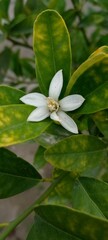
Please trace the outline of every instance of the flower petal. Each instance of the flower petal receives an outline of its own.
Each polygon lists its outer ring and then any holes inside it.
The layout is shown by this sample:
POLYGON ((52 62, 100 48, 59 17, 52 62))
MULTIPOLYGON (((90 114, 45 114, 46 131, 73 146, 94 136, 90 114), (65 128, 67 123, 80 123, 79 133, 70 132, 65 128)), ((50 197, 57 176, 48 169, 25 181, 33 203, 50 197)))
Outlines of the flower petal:
POLYGON ((33 111, 32 111, 27 120, 28 121, 37 122, 43 120, 49 116, 50 115, 49 111, 47 107, 40 107, 38 108, 33 111))
POLYGON ((49 89, 49 97, 53 98, 54 100, 58 100, 59 96, 60 95, 63 84, 63 77, 62 70, 59 70, 54 76, 50 84, 49 89))
POLYGON ((60 122, 60 119, 56 112, 55 111, 50 114, 50 118, 55 121, 60 122))
POLYGON ((60 120, 61 125, 67 130, 73 133, 77 134, 78 133, 78 129, 76 124, 71 117, 66 114, 66 113, 62 111, 58 111, 57 114, 60 120))
POLYGON ((39 93, 32 93, 28 94, 20 98, 21 101, 26 104, 38 107, 45 106, 47 106, 47 103, 46 98, 43 94, 39 93))
POLYGON ((72 95, 68 95, 70 96, 65 97, 61 100, 59 102, 60 106, 63 111, 71 111, 76 109, 80 107, 83 103, 85 99, 80 95, 76 94, 72 95))

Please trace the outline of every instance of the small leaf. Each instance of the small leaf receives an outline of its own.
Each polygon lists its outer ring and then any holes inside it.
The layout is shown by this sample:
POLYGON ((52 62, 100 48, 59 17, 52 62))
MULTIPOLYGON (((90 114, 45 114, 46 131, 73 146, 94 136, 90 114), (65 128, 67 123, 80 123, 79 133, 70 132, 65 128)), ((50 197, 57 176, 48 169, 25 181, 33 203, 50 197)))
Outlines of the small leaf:
POLYGON ((20 100, 20 99, 24 94, 24 92, 20 90, 7 86, 1 85, 0 88, 0 105, 6 105, 13 104, 17 104, 21 103, 20 100))
POLYGON ((78 68, 73 74, 67 86, 66 91, 66 95, 68 95, 71 91, 73 86, 79 77, 86 71, 95 64, 105 59, 106 58, 108 58, 108 48, 107 46, 103 46, 99 48, 93 53, 92 53, 88 59, 78 67, 78 68))
POLYGON ((15 195, 28 189, 34 186, 39 182, 41 178, 40 174, 36 171, 34 167, 27 162, 22 159, 18 157, 13 153, 6 149, 1 148, 0 151, 0 198, 6 198, 15 195))
POLYGON ((36 59, 36 63, 37 79, 38 79, 41 91, 47 96, 50 83, 50 82, 57 71, 61 69, 63 70, 64 79, 64 83, 63 92, 68 82, 70 77, 71 65, 71 54, 70 41, 69 34, 64 21, 62 18, 56 11, 52 10, 46 10, 39 14, 34 24, 33 38, 34 40, 34 50, 36 59))
MULTIPOLYGON (((40 236, 40 239, 39 236, 36 240, 41 239, 46 240, 47 231, 51 231, 51 235, 53 231, 53 230, 57 229, 59 231, 70 235, 71 239, 80 240, 107 240, 108 232, 108 222, 107 220, 99 219, 90 215, 85 214, 75 210, 75 209, 68 208, 63 206, 49 205, 43 205, 36 207, 36 212, 47 225, 47 230, 45 235, 43 236, 42 225, 41 223, 41 228, 42 229, 38 228, 38 220, 36 224, 37 226, 35 229, 35 236, 37 236, 37 232, 39 232, 40 236), (42 239, 41 237, 42 235, 43 237, 42 239)), ((58 238, 54 238, 56 239, 58 240, 58 238)))
POLYGON ((34 107, 22 104, 18 104, 16 105, 9 105, 0 107, 0 147, 4 146, 8 146, 13 144, 18 143, 24 142, 35 138, 45 131, 46 129, 50 124, 51 123, 50 120, 46 120, 41 122, 34 123, 30 122, 27 122, 27 119, 29 115, 34 109, 34 107))
POLYGON ((58 168, 62 169, 66 171, 72 171, 74 175, 76 175, 86 170, 91 169, 97 166, 102 160, 106 158, 107 155, 106 146, 101 140, 96 137, 92 136, 80 135, 73 136, 65 139, 54 145, 46 150, 45 155, 45 159, 51 164, 55 167, 58 168))

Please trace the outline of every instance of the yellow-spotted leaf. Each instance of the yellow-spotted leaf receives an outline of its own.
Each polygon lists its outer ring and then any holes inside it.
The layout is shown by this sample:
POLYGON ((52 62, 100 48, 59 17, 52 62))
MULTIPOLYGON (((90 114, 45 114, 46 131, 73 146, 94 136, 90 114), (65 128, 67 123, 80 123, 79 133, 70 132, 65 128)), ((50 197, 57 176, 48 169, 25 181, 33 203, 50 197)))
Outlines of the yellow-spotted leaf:
POLYGON ((86 71, 95 64, 107 58, 108 58, 108 46, 103 46, 99 48, 95 51, 95 52, 91 54, 89 58, 78 67, 78 68, 73 74, 67 86, 66 91, 66 95, 68 95, 71 91, 73 86, 79 77, 86 71))
POLYGON ((57 240, 61 239, 65 240, 69 239, 76 240, 107 240, 108 234, 108 221, 100 218, 94 217, 92 216, 70 208, 58 205, 42 205, 37 207, 36 208, 36 212, 40 218, 40 222, 39 223, 38 218, 36 222, 35 221, 34 237, 28 238, 28 240, 41 240, 41 239, 45 240, 50 239, 57 240), (52 237, 54 232, 54 238, 52 237), (42 231, 42 226, 43 228, 44 231, 42 231))
POLYGON ((60 204, 72 207, 83 212, 97 216, 103 218, 108 218, 108 184, 102 181, 98 180, 94 178, 86 177, 82 177, 74 179, 74 178, 71 172, 64 172, 64 175, 62 174, 60 179, 54 189, 48 196, 45 200, 43 204, 53 204, 60 205, 60 204), (102 189, 102 191, 99 190, 102 189))
POLYGON ((77 112, 83 114, 88 114, 98 112, 100 111, 108 108, 108 81, 106 82, 97 88, 87 96, 84 103, 81 107, 81 108, 76 111, 77 112))
POLYGON ((24 92, 20 90, 7 86, 3 85, 1 85, 0 88, 0 106, 2 105, 17 104, 21 103, 20 99, 24 94, 24 92))
POLYGON ((62 229, 56 228, 52 225, 40 217, 41 216, 36 215, 35 223, 34 223, 32 228, 31 229, 27 238, 27 240, 81 240, 75 236, 74 235, 74 234, 71 235, 63 231, 60 230, 62 229))
POLYGON ((104 110, 106 111, 102 111, 94 114, 92 117, 95 122, 96 125, 104 136, 107 138, 108 138, 108 110, 104 110))
POLYGON ((35 21, 34 25, 33 38, 34 45, 34 49, 36 60, 36 65, 37 79, 38 79, 41 91, 46 95, 48 95, 48 91, 50 82, 53 77, 58 70, 63 69, 64 83, 63 91, 65 89, 70 77, 71 71, 71 55, 70 40, 68 31, 64 21, 62 17, 56 11, 52 10, 46 10, 39 14, 35 21))
POLYGON ((52 165, 57 168, 64 169, 62 170, 68 171, 72 171, 74 175, 76 175, 86 170, 91 169, 97 166, 107 157, 107 153, 106 146, 103 141, 102 141, 96 137, 92 136, 82 135, 75 135, 73 136, 65 139, 54 145, 46 150, 45 155, 45 159, 52 165))
POLYGON ((27 122, 27 119, 29 115, 34 109, 34 107, 26 105, 20 104, 14 104, 16 105, 12 105, 2 106, 0 108, 0 147, 4 146, 8 146, 14 144, 24 142, 31 139, 35 138, 45 131, 48 126, 50 125, 50 121, 48 120, 47 120, 40 122, 35 123, 29 122, 27 122))
POLYGON ((72 204, 73 208, 75 208, 83 212, 87 212, 90 214, 97 215, 99 218, 99 216, 102 218, 107 218, 108 220, 108 184, 104 182, 94 178, 86 177, 79 177, 81 178, 77 179, 72 190, 72 204))

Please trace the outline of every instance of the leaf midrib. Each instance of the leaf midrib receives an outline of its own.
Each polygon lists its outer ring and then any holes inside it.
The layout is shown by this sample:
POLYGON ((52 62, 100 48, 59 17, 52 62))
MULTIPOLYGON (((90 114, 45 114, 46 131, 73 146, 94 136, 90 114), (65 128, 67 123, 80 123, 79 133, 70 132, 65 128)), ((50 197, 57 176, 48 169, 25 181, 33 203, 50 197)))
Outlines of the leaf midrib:
POLYGON ((55 229, 58 229, 56 230, 64 233, 70 236, 71 238, 73 236, 77 238, 76 240, 85 240, 82 238, 80 238, 76 235, 72 233, 72 234, 69 233, 60 228, 57 227, 45 219, 43 218, 39 215, 39 216, 42 220, 42 221, 46 223, 50 226, 55 229))
POLYGON ((20 175, 16 175, 13 173, 4 172, 0 170, 0 174, 4 174, 8 176, 19 178, 20 178, 31 180, 35 181, 33 180, 37 181, 35 180, 41 180, 41 178, 36 178, 32 177, 34 178, 27 177, 20 175))
MULTIPOLYGON (((90 154, 91 153, 92 154, 96 152, 98 152, 96 153, 100 152, 104 151, 102 152, 106 151, 106 148, 101 149, 99 150, 100 149, 96 150, 89 151, 77 152, 72 153, 74 152, 54 152, 56 153, 49 152, 48 155, 71 155, 71 156, 79 154, 83 154, 87 153, 90 154)), ((47 149, 46 152, 47 154, 47 149)))

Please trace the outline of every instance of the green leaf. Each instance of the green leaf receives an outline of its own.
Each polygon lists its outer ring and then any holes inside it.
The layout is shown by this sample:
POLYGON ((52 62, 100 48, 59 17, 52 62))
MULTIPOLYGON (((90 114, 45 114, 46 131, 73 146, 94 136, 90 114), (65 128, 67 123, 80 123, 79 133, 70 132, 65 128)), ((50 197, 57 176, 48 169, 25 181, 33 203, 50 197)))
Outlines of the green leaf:
POLYGON ((19 99, 23 96, 24 96, 24 92, 20 90, 7 86, 3 85, 1 85, 0 88, 0 105, 6 105, 13 104, 17 104, 21 103, 19 99))
MULTIPOLYGON (((63 12, 65 8, 65 4, 66 6, 65 1, 66 0, 58 0, 60 1, 56 0, 52 0, 48 1, 50 3, 47 4, 47 8, 52 9, 53 9, 59 12, 63 12)), ((44 1, 45 3, 45 0, 44 1)))
POLYGON ((87 212, 91 214, 99 216, 104 218, 108 218, 108 184, 102 181, 96 179, 94 178, 82 177, 77 180, 76 181, 74 186, 72 190, 72 204, 73 208, 75 208, 83 212, 87 212))
POLYGON ((33 14, 30 14, 30 15, 26 17, 25 14, 21 14, 19 15, 11 22, 9 28, 10 26, 10 35, 15 36, 15 37, 23 34, 31 34, 33 31, 33 24, 36 17, 37 13, 33 14))
POLYGON ((62 204, 63 205, 72 207, 83 212, 97 216, 103 218, 108 218, 108 184, 102 181, 100 181, 94 178, 86 177, 80 177, 79 179, 75 179, 72 173, 64 173, 64 176, 60 179, 62 180, 58 182, 53 191, 49 194, 47 198, 45 199, 44 204, 54 204, 58 205, 62 204), (102 192, 100 192, 100 189, 102 189, 102 192))
POLYGON ((18 157, 13 153, 6 149, 1 148, 0 151, 0 198, 6 198, 15 195, 28 189, 32 187, 38 183, 40 181, 41 177, 39 173, 38 173, 32 165, 22 159, 18 157))
POLYGON ((24 5, 23 1, 19 0, 18 2, 17 0, 15 1, 14 12, 15 16, 17 16, 19 14, 23 13, 24 9, 24 5))
POLYGON ((72 94, 76 94, 76 93, 81 95, 85 97, 95 90, 97 88, 103 84, 107 81, 108 81, 107 74, 108 76, 108 57, 101 62, 98 63, 94 65, 78 78, 74 85, 72 89, 72 94))
POLYGON ((73 25, 76 20, 77 14, 76 16, 76 11, 73 9, 69 9, 65 11, 62 13, 62 16, 67 26, 67 28, 73 30, 71 29, 72 27, 72 23, 73 25))
MULTIPOLYGON (((42 225, 41 223, 41 228, 42 229, 38 228, 38 220, 36 224, 37 226, 35 229, 35 237, 36 237, 38 233, 38 237, 37 240, 43 239, 44 240, 49 239, 51 238, 46 238, 49 231, 52 235, 54 229, 54 235, 56 230, 60 232, 65 235, 65 234, 69 234, 69 239, 80 240, 107 240, 108 232, 108 222, 107 220, 103 220, 84 213, 82 213, 73 209, 62 206, 48 205, 43 205, 36 207, 36 213, 40 216, 41 220, 42 221, 47 224, 47 229, 44 233, 44 235, 43 236, 42 225)), ((60 239, 59 236, 55 235, 58 237, 54 239, 60 239)), ((30 238, 27 239, 30 240, 30 238)), ((40 228, 40 223, 39 226, 40 228)))
POLYGON ((88 114, 98 112, 100 111, 108 108, 108 81, 106 82, 97 88, 87 96, 84 103, 81 107, 81 108, 76 111, 76 113, 84 114, 88 114))
MULTIPOLYGON (((68 206, 71 206, 72 208, 72 203, 73 189, 75 181, 74 177, 73 177, 72 173, 68 172, 64 173, 66 172, 63 173, 63 171, 59 170, 59 177, 60 175, 63 176, 59 182, 58 180, 58 182, 53 190, 48 196, 43 203, 46 204, 54 204, 58 205, 60 204, 68 206)), ((57 174, 58 173, 58 169, 57 169, 55 173, 57 174)))
POLYGON ((94 11, 93 9, 89 14, 82 19, 81 24, 83 27, 94 26, 95 25, 100 26, 98 25, 103 24, 104 20, 105 21, 107 17, 107 12, 103 11, 105 12, 100 11, 96 12, 96 10, 94 11))
POLYGON ((0 81, 2 81, 6 75, 7 71, 9 67, 12 55, 11 51, 7 46, 0 54, 0 81))
POLYGON ((52 145, 60 141, 68 136, 72 135, 71 134, 71 133, 67 131, 61 126, 56 124, 57 123, 52 122, 51 124, 44 133, 39 136, 36 140, 37 140, 39 144, 45 148, 47 148, 52 145))
POLYGON ((8 10, 10 3, 10 1, 8 0, 1 0, 0 3, 0 18, 8 18, 8 10))
POLYGON ((46 120, 41 122, 34 123, 30 122, 27 122, 27 119, 29 115, 34 109, 34 107, 22 104, 18 104, 20 105, 9 105, 0 107, 0 146, 7 146, 18 143, 24 142, 37 137, 38 136, 43 132, 47 129, 46 128, 50 125, 50 120, 46 120))
POLYGON ((46 8, 44 3, 43 0, 39 1, 41 0, 27 0, 25 6, 25 10, 32 13, 34 10, 41 11, 45 9, 46 8))
POLYGON ((78 67, 78 68, 73 74, 67 86, 66 91, 66 95, 68 95, 71 91, 73 86, 79 77, 86 71, 95 64, 105 59, 106 58, 108 58, 108 48, 107 46, 103 46, 99 48, 95 51, 95 52, 91 54, 89 58, 78 67))
POLYGON ((94 120, 96 125, 106 138, 108 138, 108 110, 104 111, 102 111, 97 113, 92 116, 93 120, 94 120))
MULTIPOLYGON (((83 34, 81 30, 76 28, 77 29, 72 28, 71 31, 70 35, 71 37, 71 41, 72 49, 74 50, 73 53, 73 62, 75 66, 79 66, 84 60, 85 62, 85 59, 87 59, 89 55, 87 44, 83 34)), ((72 25, 72 21, 71 19, 71 23, 72 25)), ((76 10, 75 13, 73 14, 76 14, 76 10)), ((75 20, 75 15, 74 18, 75 20)))
POLYGON ((99 5, 105 8, 105 10, 108 9, 108 1, 106 0, 91 0, 93 1, 90 0, 90 2, 92 2, 96 4, 97 5, 99 5))
POLYGON ((52 225, 37 215, 35 221, 35 222, 27 238, 27 240, 79 240, 79 238, 78 238, 73 235, 72 236, 69 234, 65 232, 60 229, 56 228, 52 225))
POLYGON ((48 95, 48 91, 50 82, 52 79, 54 75, 58 70, 63 69, 64 80, 64 84, 63 91, 64 93, 64 89, 65 89, 70 77, 71 65, 71 54, 70 41, 69 34, 64 21, 62 18, 56 11, 52 10, 47 10, 38 15, 38 16, 34 24, 33 38, 34 40, 34 50, 36 59, 36 63, 37 79, 38 79, 41 91, 46 95, 48 95))
POLYGON ((37 170, 39 170, 44 167, 45 164, 46 166, 46 162, 44 156, 45 148, 44 148, 41 146, 39 146, 38 150, 37 150, 35 155, 33 164, 37 170))
POLYGON ((97 166, 102 160, 106 158, 107 155, 106 146, 101 140, 96 137, 92 136, 80 135, 73 136, 65 139, 54 145, 46 150, 45 155, 45 159, 51 164, 55 167, 58 168, 62 169, 66 171, 72 171, 75 176, 80 173, 86 170, 91 169, 97 166))

